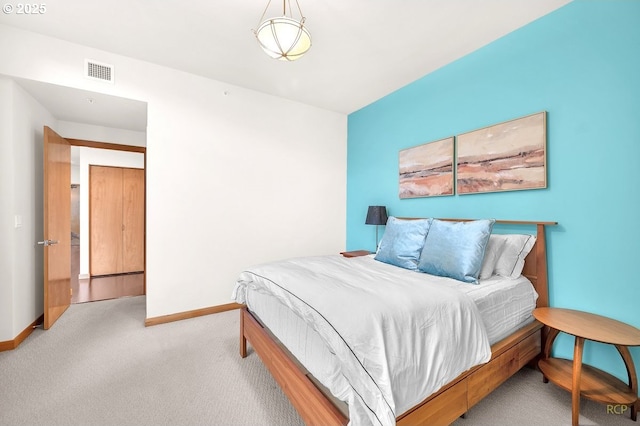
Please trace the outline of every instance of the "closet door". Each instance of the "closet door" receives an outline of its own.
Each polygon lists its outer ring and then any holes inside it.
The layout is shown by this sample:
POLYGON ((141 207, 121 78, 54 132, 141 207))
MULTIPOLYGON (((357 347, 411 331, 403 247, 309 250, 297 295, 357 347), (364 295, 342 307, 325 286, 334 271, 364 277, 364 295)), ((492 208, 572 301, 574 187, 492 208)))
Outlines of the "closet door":
POLYGON ((122 169, 123 195, 123 215, 122 256, 123 272, 133 272, 144 271, 144 169, 122 169))
POLYGON ((122 188, 123 184, 122 169, 116 167, 90 166, 90 177, 89 182, 90 188, 90 272, 91 276, 113 274, 122 272, 122 247, 123 243, 122 234, 122 215, 123 207, 122 188))

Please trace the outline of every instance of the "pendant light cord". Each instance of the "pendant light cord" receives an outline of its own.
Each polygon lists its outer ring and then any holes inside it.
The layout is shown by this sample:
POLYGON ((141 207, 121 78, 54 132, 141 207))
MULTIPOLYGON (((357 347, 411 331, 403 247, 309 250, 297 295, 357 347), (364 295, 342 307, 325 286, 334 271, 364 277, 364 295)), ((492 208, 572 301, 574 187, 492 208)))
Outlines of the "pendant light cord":
MULTIPOLYGON (((272 0, 269 0, 258 23, 258 27, 257 25, 258 28, 262 22, 270 5, 271 1, 272 0)), ((254 31, 255 33, 255 30, 254 31)))
MULTIPOLYGON (((293 20, 292 6, 291 8, 290 0, 283 0, 283 16, 285 16, 286 18, 287 2, 289 5, 290 16, 293 20)), ((269 7, 271 3, 271 0, 269 0, 264 10, 258 23, 258 28, 260 25, 264 20, 264 18, 269 7)), ((303 16, 298 0, 295 0, 297 8, 301 17, 300 22, 305 23, 303 22, 307 19, 303 16)))

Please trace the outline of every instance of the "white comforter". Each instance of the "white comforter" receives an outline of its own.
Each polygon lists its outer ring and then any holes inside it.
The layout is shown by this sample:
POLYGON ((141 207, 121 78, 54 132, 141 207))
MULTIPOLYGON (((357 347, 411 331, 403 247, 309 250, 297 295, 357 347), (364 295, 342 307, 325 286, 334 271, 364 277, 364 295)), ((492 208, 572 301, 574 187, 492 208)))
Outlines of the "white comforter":
MULTIPOLYGON (((237 281, 232 297, 239 303, 246 303, 246 287, 273 295, 310 325, 321 337, 331 352, 338 358, 341 369, 340 373, 352 389, 346 400, 350 408, 350 422, 354 425, 394 425, 396 416, 406 411, 471 367, 489 361, 491 354, 490 345, 475 303, 467 295, 446 285, 438 285, 448 278, 433 277, 426 282, 423 274, 380 263, 372 259, 355 261, 338 255, 291 259, 255 266, 242 273, 237 281), (371 262, 376 262, 376 268, 371 268, 371 262)), ((331 390, 331 383, 324 383, 331 390)))

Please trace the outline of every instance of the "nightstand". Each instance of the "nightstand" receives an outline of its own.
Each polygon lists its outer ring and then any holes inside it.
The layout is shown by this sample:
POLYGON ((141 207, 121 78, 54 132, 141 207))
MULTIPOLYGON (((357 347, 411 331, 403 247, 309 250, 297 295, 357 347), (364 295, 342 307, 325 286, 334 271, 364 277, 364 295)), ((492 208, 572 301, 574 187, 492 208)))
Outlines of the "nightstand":
POLYGON ((533 311, 533 317, 550 328, 545 345, 543 356, 538 365, 543 374, 545 383, 549 381, 572 393, 572 425, 578 425, 581 396, 602 403, 629 407, 632 421, 636 421, 639 403, 638 396, 638 382, 635 368, 628 346, 640 346, 640 330, 630 325, 598 315, 574 310, 555 308, 538 308, 533 311), (629 380, 629 385, 605 372, 591 366, 581 364, 585 339, 613 345, 617 348, 624 362, 629 380), (559 332, 563 332, 575 336, 574 354, 573 361, 564 359, 550 357, 551 347, 559 332))
POLYGON ((373 253, 367 250, 356 250, 354 251, 349 251, 341 252, 340 254, 345 257, 350 258, 354 257, 365 256, 373 253))

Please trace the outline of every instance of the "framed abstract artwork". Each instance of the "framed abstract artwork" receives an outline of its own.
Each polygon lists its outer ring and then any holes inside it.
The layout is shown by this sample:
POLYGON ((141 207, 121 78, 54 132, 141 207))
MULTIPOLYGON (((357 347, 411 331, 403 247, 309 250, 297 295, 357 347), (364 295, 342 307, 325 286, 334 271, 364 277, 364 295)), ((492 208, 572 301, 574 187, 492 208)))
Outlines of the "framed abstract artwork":
POLYGON ((454 191, 454 178, 453 174, 454 154, 454 136, 444 139, 401 150, 399 154, 399 195, 400 199, 423 197, 453 195, 454 191))
POLYGON ((456 182, 457 194, 465 194, 532 189, 547 188, 546 169, 546 112, 541 112, 469 132, 457 136, 456 182))

